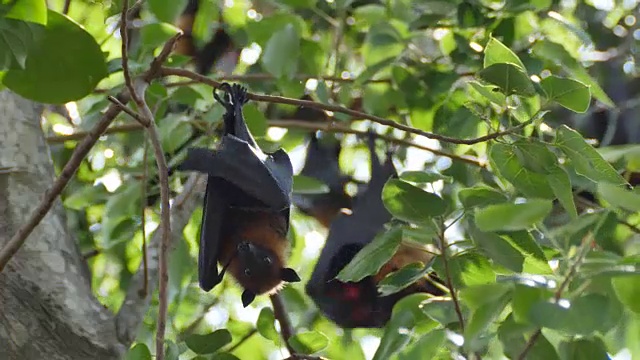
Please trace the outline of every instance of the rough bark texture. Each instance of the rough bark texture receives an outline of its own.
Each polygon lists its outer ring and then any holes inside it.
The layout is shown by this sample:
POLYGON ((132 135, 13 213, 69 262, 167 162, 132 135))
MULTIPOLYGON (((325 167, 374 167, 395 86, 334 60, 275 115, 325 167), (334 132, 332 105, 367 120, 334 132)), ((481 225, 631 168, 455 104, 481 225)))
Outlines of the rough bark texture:
MULTIPOLYGON (((92 294, 89 272, 73 237, 67 230, 64 209, 59 199, 52 209, 30 235, 26 242, 0 275, 0 359, 40 359, 55 360, 120 359, 134 339, 149 304, 148 299, 140 299, 137 293, 142 274, 135 274, 131 288, 118 316, 105 309, 92 294)), ((49 150, 40 125, 42 106, 22 98, 8 91, 0 91, 0 246, 8 241, 39 202, 55 177, 49 150)), ((179 235, 197 203, 197 196, 187 196, 174 201, 180 205, 172 209, 172 220, 174 228, 179 235)), ((160 237, 158 230, 149 243, 149 290, 153 291, 157 282, 157 248, 160 237)))

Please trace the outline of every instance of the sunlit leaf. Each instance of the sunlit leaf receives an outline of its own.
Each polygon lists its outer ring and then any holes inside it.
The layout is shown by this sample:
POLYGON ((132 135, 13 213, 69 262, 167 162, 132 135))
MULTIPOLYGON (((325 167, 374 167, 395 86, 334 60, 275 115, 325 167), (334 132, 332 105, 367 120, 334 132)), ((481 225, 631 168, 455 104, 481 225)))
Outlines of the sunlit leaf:
POLYGON ((210 354, 215 352, 232 341, 231 333, 226 329, 220 329, 205 335, 195 334, 189 335, 185 340, 186 345, 194 352, 197 354, 210 354))
POLYGON ((402 240, 402 230, 396 227, 375 237, 372 242, 364 246, 351 261, 351 262, 340 271, 336 277, 339 280, 343 282, 357 282, 370 275, 377 273, 384 264, 394 255, 402 240))
POLYGON ((329 339, 323 334, 319 332, 315 331, 299 332, 287 340, 293 349, 302 354, 311 354, 316 353, 326 348, 329 343, 329 339))

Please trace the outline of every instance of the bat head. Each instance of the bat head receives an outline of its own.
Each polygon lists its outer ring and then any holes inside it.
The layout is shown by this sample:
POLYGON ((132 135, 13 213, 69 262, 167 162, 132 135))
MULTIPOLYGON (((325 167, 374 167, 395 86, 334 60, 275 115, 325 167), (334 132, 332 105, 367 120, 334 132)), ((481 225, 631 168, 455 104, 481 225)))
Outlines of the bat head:
POLYGON ((247 241, 241 241, 237 246, 236 257, 233 269, 234 276, 245 289, 242 295, 243 306, 246 307, 253 301, 256 295, 265 293, 277 288, 283 282, 297 282, 301 280, 293 269, 284 267, 282 261, 274 252, 267 248, 247 241))

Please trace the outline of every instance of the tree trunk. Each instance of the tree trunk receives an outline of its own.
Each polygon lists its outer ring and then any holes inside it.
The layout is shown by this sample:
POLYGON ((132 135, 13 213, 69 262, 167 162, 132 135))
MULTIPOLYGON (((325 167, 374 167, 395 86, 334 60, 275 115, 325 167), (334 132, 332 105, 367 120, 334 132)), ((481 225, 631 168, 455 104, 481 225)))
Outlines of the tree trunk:
MULTIPOLYGON (((64 209, 59 199, 0 275, 0 359, 40 359, 55 360, 120 359, 133 341, 148 307, 150 295, 141 300, 134 286, 141 286, 141 271, 135 274, 120 313, 116 316, 100 304, 92 293, 89 271, 74 239, 67 229, 64 209)), ((0 246, 5 244, 29 216, 55 178, 50 152, 40 125, 43 106, 24 99, 8 91, 0 91, 0 246)), ((182 198, 174 200, 179 205, 172 208, 173 238, 178 238, 196 204, 196 196, 182 198)), ((154 291, 157 280, 157 252, 160 235, 158 230, 149 243, 149 277, 150 293, 154 291)))

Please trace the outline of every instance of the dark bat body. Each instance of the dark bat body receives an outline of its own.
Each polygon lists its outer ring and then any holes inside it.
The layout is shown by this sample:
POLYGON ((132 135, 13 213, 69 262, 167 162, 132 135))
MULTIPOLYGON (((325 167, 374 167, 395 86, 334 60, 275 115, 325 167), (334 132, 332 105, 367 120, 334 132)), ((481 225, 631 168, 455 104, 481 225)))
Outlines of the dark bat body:
POLYGON ((301 171, 301 175, 311 177, 321 181, 329 187, 329 192, 322 194, 294 194, 292 199, 294 204, 304 213, 315 218, 325 227, 329 227, 334 218, 340 213, 341 209, 346 208, 350 209, 352 205, 352 198, 345 192, 345 185, 349 182, 350 178, 342 173, 339 166, 339 157, 341 149, 340 141, 333 139, 318 139, 315 133, 312 133, 307 148, 307 152, 304 165, 301 171))
POLYGON ((334 278, 353 258, 365 245, 372 241, 377 234, 384 229, 384 224, 391 220, 392 216, 386 209, 381 199, 382 190, 388 178, 397 176, 390 154, 385 162, 381 164, 375 152, 372 137, 369 144, 372 164, 370 181, 366 189, 356 201, 351 215, 340 214, 331 225, 326 243, 310 279, 305 288, 307 293, 311 297, 322 312, 331 320, 343 328, 369 327, 383 327, 390 318, 393 306, 399 299, 411 293, 424 292, 441 295, 442 291, 431 283, 430 279, 421 280, 400 292, 384 297, 378 295, 377 283, 389 273, 411 263, 419 261, 426 264, 432 258, 429 253, 402 245, 393 257, 376 275, 367 277, 356 283, 344 283, 334 278))
POLYGON ((230 67, 231 71, 225 71, 225 73, 231 73, 237 62, 239 54, 238 50, 234 49, 234 44, 232 38, 222 27, 218 28, 211 38, 205 45, 200 48, 196 45, 192 33, 195 20, 199 7, 199 0, 189 0, 184 10, 176 22, 176 26, 182 30, 184 34, 176 43, 175 53, 192 57, 198 73, 205 75, 211 72, 212 68, 222 62, 230 62, 230 64, 223 64, 224 67, 230 67))
POLYGON ((300 280, 294 270, 285 267, 286 254, 289 244, 287 236, 289 224, 293 170, 288 155, 281 149, 271 154, 263 153, 255 142, 247 127, 242 114, 242 107, 247 102, 245 89, 238 85, 225 84, 221 86, 227 91, 225 99, 220 99, 214 91, 214 97, 225 106, 224 133, 217 149, 190 148, 184 162, 179 166, 179 170, 196 171, 208 174, 200 238, 199 261, 199 281, 201 289, 208 291, 220 282, 227 268, 245 290, 242 295, 243 305, 247 306, 256 295, 276 291, 283 281, 292 282, 300 280), (219 274, 217 266, 218 262, 224 267, 219 274))

